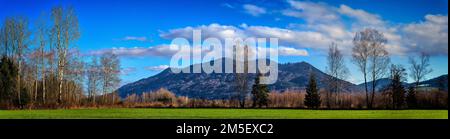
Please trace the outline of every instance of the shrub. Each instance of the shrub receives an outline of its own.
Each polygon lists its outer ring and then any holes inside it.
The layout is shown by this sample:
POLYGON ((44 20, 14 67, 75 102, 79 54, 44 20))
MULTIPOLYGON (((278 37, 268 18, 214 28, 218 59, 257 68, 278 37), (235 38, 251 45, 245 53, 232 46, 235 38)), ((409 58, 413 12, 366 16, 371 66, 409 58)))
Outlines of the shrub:
POLYGON ((269 93, 269 98, 268 96, 269 102, 269 107, 274 108, 302 108, 305 106, 303 105, 305 93, 304 91, 292 90, 286 90, 288 91, 280 92, 273 92, 269 93))

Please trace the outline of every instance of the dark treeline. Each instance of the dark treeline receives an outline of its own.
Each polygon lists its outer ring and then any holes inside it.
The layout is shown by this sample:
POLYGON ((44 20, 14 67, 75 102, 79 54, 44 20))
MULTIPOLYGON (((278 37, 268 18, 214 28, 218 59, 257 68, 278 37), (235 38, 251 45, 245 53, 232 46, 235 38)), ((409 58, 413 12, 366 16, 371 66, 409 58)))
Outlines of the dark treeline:
POLYGON ((93 62, 88 63, 84 61, 76 46, 76 42, 81 36, 79 29, 77 15, 72 7, 55 7, 49 12, 44 12, 36 21, 30 22, 24 17, 8 17, 1 23, 0 34, 0 52, 1 56, 0 69, 0 108, 8 109, 27 108, 62 108, 77 107, 82 105, 101 104, 111 104, 118 103, 116 95, 112 93, 119 83, 118 73, 120 64, 117 57, 111 53, 107 53, 101 56, 97 62, 97 56, 93 56, 93 62), (88 82, 88 89, 89 95, 86 95, 85 82, 88 82))
MULTIPOLYGON (((338 94, 339 99, 339 103, 335 103, 335 101, 330 102, 331 105, 328 105, 327 93, 326 89, 319 89, 315 91, 311 88, 308 92, 304 90, 288 90, 281 92, 271 92, 261 96, 268 96, 263 99, 260 98, 256 99, 253 95, 246 97, 246 105, 242 107, 239 99, 220 99, 214 100, 190 98, 183 96, 178 96, 166 89, 163 88, 156 91, 130 95, 123 99, 120 106, 124 107, 135 108, 171 107, 188 108, 279 108, 302 109, 367 109, 365 94, 361 93, 342 93, 338 94), (260 107, 257 103, 264 104, 260 107)), ((413 92, 409 91, 397 93, 394 96, 390 88, 379 93, 375 94, 374 105, 372 109, 448 109, 448 94, 444 91, 435 90, 431 91, 426 91, 422 90, 413 92), (414 100, 412 102, 409 97, 411 93, 415 94, 414 100)), ((309 86, 314 87, 313 82, 309 86)))

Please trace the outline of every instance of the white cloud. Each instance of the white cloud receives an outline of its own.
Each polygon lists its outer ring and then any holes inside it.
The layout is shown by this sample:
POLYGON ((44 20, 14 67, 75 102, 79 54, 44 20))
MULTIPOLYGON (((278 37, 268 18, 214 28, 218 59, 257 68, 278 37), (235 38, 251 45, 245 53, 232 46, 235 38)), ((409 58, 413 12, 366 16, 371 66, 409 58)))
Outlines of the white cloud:
POLYGON ((166 69, 170 67, 167 65, 159 65, 157 66, 151 66, 145 67, 146 70, 153 71, 161 71, 166 69))
POLYGON ((279 54, 279 55, 284 56, 308 56, 308 52, 306 50, 302 49, 298 49, 287 47, 285 47, 281 46, 281 48, 280 46, 278 50, 279 54))
POLYGON ((225 40, 225 38, 237 38, 235 37, 244 38, 248 37, 275 38, 279 38, 280 45, 294 46, 298 48, 305 48, 324 49, 328 48, 329 43, 331 43, 332 39, 325 35, 321 33, 312 31, 298 31, 280 28, 263 26, 251 26, 244 24, 239 27, 215 24, 203 25, 196 27, 188 27, 177 29, 170 30, 167 32, 163 32, 160 36, 167 39, 172 39, 178 37, 182 37, 188 39, 192 39, 192 33, 194 29, 202 31, 202 38, 206 38, 213 37, 225 40))
POLYGON ((131 36, 127 36, 122 39, 122 40, 129 41, 147 41, 147 37, 143 37, 131 36))
POLYGON ((322 2, 314 2, 304 1, 288 0, 287 2, 291 7, 282 11, 282 15, 289 16, 303 19, 310 24, 315 23, 341 24, 343 16, 353 18, 358 24, 369 25, 380 25, 384 24, 384 22, 379 15, 373 14, 360 9, 355 9, 350 7, 346 5, 340 5, 340 7, 335 7, 322 2))
MULTIPOLYGON (((326 52, 329 46, 332 42, 336 42, 345 54, 350 54, 352 47, 353 47, 352 40, 354 36, 354 32, 359 31, 358 29, 346 29, 345 27, 338 25, 321 24, 293 25, 291 29, 263 26, 253 26, 245 24, 241 24, 239 27, 215 24, 203 25, 196 27, 188 27, 170 30, 167 32, 161 32, 161 37, 168 39, 172 39, 178 37, 183 37, 189 40, 192 39, 192 33, 194 29, 202 30, 202 39, 213 37, 221 39, 222 41, 226 38, 234 38, 238 37, 243 38, 249 37, 264 38, 279 38, 279 45, 290 46, 299 49, 309 48, 318 52, 326 52)), ((392 28, 381 27, 375 28, 383 32, 388 41, 386 47, 392 55, 404 55, 408 50, 402 42, 402 37, 398 32, 397 28, 392 28)), ((288 55, 290 53, 283 53, 288 55)))
MULTIPOLYGON (((328 48, 328 42, 331 43, 330 38, 317 32, 308 32, 294 31, 287 29, 276 28, 263 26, 251 26, 243 24, 239 27, 214 24, 204 25, 196 27, 188 27, 170 30, 167 32, 162 32, 160 36, 167 39, 171 39, 181 37, 188 39, 192 39, 192 33, 194 29, 202 30, 202 39, 213 37, 220 39, 223 43, 226 38, 235 38, 237 37, 245 39, 245 36, 269 38, 279 38, 280 45, 285 45, 279 47, 278 51, 280 56, 308 56, 308 52, 302 48, 324 49, 328 48), (286 46, 295 46, 295 48, 285 47, 286 46)), ((170 57, 179 51, 178 47, 167 45, 157 45, 159 46, 145 47, 141 47, 127 48, 123 47, 93 51, 89 51, 88 55, 101 55, 105 53, 110 52, 122 57, 150 57, 154 56, 165 57, 170 57)), ((193 50, 205 53, 211 51, 206 49, 202 50, 193 49, 193 50)))
POLYGON ((334 8, 333 8, 328 5, 327 4, 318 2, 318 3, 311 2, 301 1, 288 0, 288 2, 292 8, 293 9, 287 9, 282 11, 282 14, 288 16, 294 17, 301 18, 305 20, 309 23, 324 22, 333 22, 339 20, 339 16, 334 12, 334 8))
POLYGON ((170 45, 158 45, 160 46, 146 47, 140 47, 128 48, 122 47, 109 49, 105 49, 93 51, 91 51, 86 55, 100 55, 111 52, 121 57, 138 57, 155 56, 164 57, 171 56, 180 50, 175 47, 170 47, 170 45))
POLYGON ((364 25, 379 26, 384 24, 384 22, 379 15, 373 14, 370 13, 360 9, 354 9, 346 5, 341 5, 337 12, 341 13, 343 15, 356 19, 359 23, 364 25))
POLYGON ((202 31, 202 38, 207 38, 211 37, 218 38, 233 38, 240 37, 242 38, 246 36, 241 36, 244 34, 241 29, 238 28, 233 26, 228 26, 222 25, 215 23, 208 25, 203 25, 195 27, 191 27, 189 26, 184 28, 174 29, 171 30, 167 32, 161 32, 160 37, 167 39, 173 39, 179 37, 183 38, 192 39, 193 29, 200 30, 202 31))
POLYGON ((287 29, 277 28, 262 26, 252 26, 246 31, 250 34, 252 34, 252 36, 261 37, 275 38, 279 38, 281 44, 284 45, 294 45, 300 48, 305 48, 322 49, 323 47, 327 47, 328 44, 331 40, 327 37, 320 33, 312 31, 296 31, 287 29))
POLYGON ((448 23, 448 15, 432 15, 430 14, 425 16, 426 20, 434 24, 445 25, 449 24, 448 23))
POLYGON ((317 25, 310 26, 309 28, 317 31, 327 35, 328 36, 332 38, 341 39, 347 39, 352 36, 352 34, 346 30, 343 26, 335 25, 315 24, 317 25))
POLYGON ((234 6, 228 3, 223 3, 222 6, 233 9, 236 8, 234 6))
MULTIPOLYGON (((382 19, 379 15, 360 9, 353 8, 346 5, 341 5, 337 7, 320 2, 316 2, 288 0, 290 7, 282 11, 282 15, 303 19, 308 22, 301 24, 292 24, 289 26, 295 30, 286 31, 280 35, 275 35, 288 41, 293 42, 299 47, 314 48, 325 48, 331 41, 335 41, 342 45, 343 51, 349 53, 352 47, 352 40, 355 33, 364 29, 369 28, 376 29, 383 33, 388 41, 386 47, 392 55, 406 55, 412 52, 425 52, 433 54, 448 54, 448 15, 427 15, 424 22, 404 24, 399 24, 395 25, 382 19), (296 39, 288 39, 294 35, 296 39), (299 42, 295 43, 297 39, 299 42)), ((266 29, 266 34, 278 34, 272 28, 272 33, 266 29)))
POLYGON ((255 5, 249 4, 245 4, 244 3, 243 8, 247 14, 249 14, 253 16, 259 16, 263 14, 266 14, 267 13, 265 8, 259 7, 255 5))
MULTIPOLYGON (((301 18, 308 22, 301 24, 292 24, 286 28, 279 27, 259 26, 252 26, 244 23, 238 26, 224 25, 213 23, 208 25, 192 26, 181 28, 173 29, 160 33, 160 37, 167 39, 173 39, 179 37, 185 38, 191 41, 193 30, 201 30, 203 39, 212 37, 222 39, 222 41, 226 38, 244 38, 251 37, 274 38, 279 38, 279 45, 292 47, 292 49, 280 48, 279 51, 281 55, 308 55, 305 48, 321 53, 326 52, 329 45, 333 42, 337 42, 344 54, 350 54, 351 50, 353 46, 352 41, 355 33, 366 28, 371 28, 376 29, 383 33, 388 41, 386 47, 391 55, 406 55, 410 52, 423 52, 443 54, 448 54, 448 15, 426 15, 425 21, 416 23, 392 25, 388 21, 384 21, 379 15, 368 12, 361 9, 356 9, 343 4, 338 7, 319 2, 307 2, 287 0, 291 7, 284 10, 282 14, 301 18)), ((116 50, 118 54, 131 55, 170 55, 177 51, 168 49, 162 46, 148 48, 130 48, 126 49, 120 48, 116 50)))
POLYGON ((413 23, 405 25, 402 29, 404 33, 405 37, 404 44, 409 46, 411 52, 415 52, 419 51, 428 53, 433 54, 439 54, 448 55, 448 15, 432 15, 430 14, 425 16, 425 21, 417 23, 413 23))
POLYGON ((246 23, 242 23, 239 27, 244 28, 248 28, 248 25, 246 23))

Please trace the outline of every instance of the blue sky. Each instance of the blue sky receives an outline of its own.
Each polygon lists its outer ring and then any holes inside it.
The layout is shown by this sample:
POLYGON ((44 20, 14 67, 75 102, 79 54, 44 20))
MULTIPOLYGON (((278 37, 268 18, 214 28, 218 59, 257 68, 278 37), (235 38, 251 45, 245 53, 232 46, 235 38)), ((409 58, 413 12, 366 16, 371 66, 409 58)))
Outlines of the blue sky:
MULTIPOLYGON (((154 75, 169 64, 170 55, 157 51, 169 43, 173 37, 191 33, 192 29, 200 29, 213 37, 221 37, 220 31, 235 30, 234 36, 280 37, 280 44, 286 47, 293 48, 294 52, 307 51, 308 55, 301 54, 281 55, 279 62, 296 62, 305 61, 324 71, 326 59, 325 54, 330 42, 338 42, 339 47, 345 52, 349 52, 351 48, 351 39, 355 32, 364 28, 374 28, 383 32, 388 40, 388 47, 393 63, 408 66, 408 57, 423 51, 432 55, 431 66, 434 70, 427 78, 433 77, 448 73, 448 0, 352 0, 340 1, 336 0, 324 1, 278 0, 160 0, 63 0, 59 1, 47 0, 34 1, 30 0, 0 0, 0 21, 9 16, 28 16, 31 22, 44 12, 49 13, 52 7, 60 5, 66 6, 70 5, 74 6, 79 17, 82 37, 75 43, 85 55, 97 54, 114 48, 120 50, 123 73, 121 77, 124 84, 154 75)), ((347 55, 347 65, 351 71, 351 75, 348 80, 354 83, 361 83, 360 74, 347 55)))

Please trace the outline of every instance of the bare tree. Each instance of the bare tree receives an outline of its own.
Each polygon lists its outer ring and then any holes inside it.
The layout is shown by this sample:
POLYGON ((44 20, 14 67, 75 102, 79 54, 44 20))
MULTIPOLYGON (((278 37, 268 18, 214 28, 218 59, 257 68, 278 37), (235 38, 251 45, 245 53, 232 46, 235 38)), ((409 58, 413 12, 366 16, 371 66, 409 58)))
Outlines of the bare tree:
POLYGON ((69 49, 72 45, 74 41, 78 39, 80 36, 78 25, 78 19, 73 8, 69 7, 64 9, 61 7, 57 7, 52 9, 52 13, 53 27, 51 31, 52 43, 56 46, 58 59, 58 103, 61 104, 62 102, 62 97, 64 77, 67 61, 67 54, 69 49))
POLYGON ((3 57, 6 57, 8 52, 8 41, 7 41, 9 36, 8 29, 8 23, 7 21, 9 20, 5 20, 2 25, 0 29, 0 51, 3 57))
POLYGON ((387 73, 390 60, 389 55, 384 46, 387 41, 383 34, 377 30, 371 29, 364 29, 366 30, 356 33, 353 42, 354 46, 352 50, 352 55, 354 63, 358 66, 359 70, 363 73, 366 97, 366 104, 368 109, 372 108, 376 90, 377 80, 385 76, 386 72, 387 73), (372 80, 371 89, 370 95, 367 82, 369 77, 372 80))
POLYGON ((330 78, 326 80, 328 85, 329 90, 326 97, 327 99, 327 106, 330 107, 331 105, 331 97, 333 93, 335 96, 335 102, 338 106, 340 100, 339 99, 339 92, 341 91, 342 83, 340 80, 344 80, 348 76, 349 72, 347 67, 345 65, 345 61, 343 56, 341 52, 338 48, 337 44, 333 42, 330 46, 329 49, 327 58, 327 62, 326 73, 330 75, 330 78))
POLYGON ((241 108, 244 108, 245 106, 246 98, 249 92, 249 88, 248 81, 249 83, 248 64, 248 53, 249 49, 248 46, 240 46, 238 43, 236 46, 236 50, 237 49, 235 53, 236 57, 236 69, 235 78, 236 78, 235 82, 237 94, 237 98, 239 99, 239 104, 241 108), (238 73, 238 67, 242 68, 243 73, 238 73), (241 50, 237 50, 239 49, 243 49, 243 51, 241 50), (242 67, 239 66, 243 65, 243 67, 242 67))
POLYGON ((85 64, 78 49, 72 49, 68 55, 68 60, 67 62, 69 63, 66 67, 65 71, 67 72, 66 76, 65 76, 67 81, 70 81, 70 85, 67 86, 65 90, 66 90, 67 94, 66 93, 66 98, 70 103, 75 104, 79 103, 79 101, 83 92, 83 91, 79 89, 83 87, 84 75, 84 68, 85 64))
MULTIPOLYGON (((46 53, 45 49, 48 41, 48 28, 46 22, 45 14, 42 14, 37 21, 35 26, 36 30, 35 33, 35 42, 38 47, 36 50, 37 57, 39 60, 38 64, 36 65, 40 65, 40 71, 42 90, 41 98, 42 96, 42 103, 45 104, 46 102, 46 69, 46 53)), ((39 72, 39 70, 37 67, 36 72, 39 72)))
POLYGON ((372 47, 371 55, 369 58, 371 62, 371 67, 370 65, 369 70, 371 74, 372 86, 371 84, 372 90, 370 105, 370 108, 372 108, 374 102, 376 90, 378 84, 378 80, 382 78, 386 77, 387 74, 389 70, 389 66, 390 60, 389 54, 386 50, 384 46, 384 45, 387 41, 384 37, 382 33, 375 33, 376 43, 372 47))
POLYGON ((353 41, 354 46, 352 50, 352 55, 353 61, 358 67, 361 72, 362 72, 364 80, 364 85, 366 97, 366 104, 369 108, 369 102, 368 86, 367 82, 368 66, 369 60, 368 62, 370 52, 370 48, 369 47, 368 42, 365 41, 362 35, 363 35, 363 32, 360 32, 356 34, 353 41))
POLYGON ((90 64, 87 65, 87 69, 88 87, 88 96, 90 100, 94 103, 96 102, 95 97, 96 99, 98 89, 101 79, 101 67, 97 59, 97 56, 93 56, 90 64))
POLYGON ((0 52, 4 58, 5 57, 7 56, 7 42, 6 40, 8 39, 8 35, 9 35, 7 32, 7 22, 5 21, 0 28, 0 52))
POLYGON ((79 38, 78 24, 78 20, 74 12, 73 8, 68 8, 64 9, 60 7, 52 8, 51 19, 51 27, 47 23, 48 19, 43 16, 39 17, 34 27, 35 29, 32 36, 29 30, 28 22, 26 18, 18 17, 8 17, 1 26, 0 31, 0 53, 16 65, 17 65, 17 76, 14 76, 14 97, 13 101, 21 107, 25 106, 29 99, 35 103, 39 100, 37 96, 42 96, 42 102, 45 104, 48 100, 53 101, 57 100, 58 104, 62 103, 64 99, 76 100, 77 103, 83 96, 83 74, 78 71, 83 71, 83 64, 82 59, 76 49, 72 49, 74 41, 79 38), (28 51, 30 38, 34 39, 32 51, 28 51), (52 65, 57 61, 57 66, 52 65), (70 52, 75 52, 72 56, 70 52))
POLYGON ((15 43, 14 42, 15 35, 14 28, 15 22, 14 18, 10 17, 9 17, 7 18, 6 18, 0 30, 0 44, 3 48, 1 49, 2 53, 3 56, 7 57, 11 56, 13 52, 12 51, 15 43))
POLYGON ((34 84, 30 87, 33 87, 32 91, 33 103, 37 103, 38 90, 39 78, 39 66, 40 60, 39 62, 40 56, 40 52, 38 48, 35 48, 28 57, 27 62, 24 66, 28 66, 28 71, 25 71, 25 73, 28 73, 29 79, 24 80, 26 81, 31 82, 34 84))
POLYGON ((13 57, 17 62, 18 67, 17 86, 18 90, 17 91, 18 101, 19 105, 22 105, 21 92, 23 86, 22 85, 23 67, 24 57, 26 50, 28 47, 28 41, 30 34, 30 32, 28 28, 28 21, 24 18, 16 18, 15 20, 14 29, 15 35, 16 33, 14 40, 16 45, 15 49, 15 53, 13 57))
POLYGON ((410 68, 410 73, 411 71, 410 77, 414 80, 416 88, 418 85, 419 87, 420 81, 421 81, 425 79, 426 75, 432 72, 432 69, 429 68, 430 64, 429 63, 430 56, 428 54, 422 53, 421 53, 418 59, 411 57, 409 58, 410 68))
POLYGON ((120 62, 118 58, 114 53, 110 52, 109 52, 102 55, 100 61, 102 68, 101 68, 102 73, 101 74, 103 78, 102 77, 103 87, 103 91, 102 98, 103 96, 103 101, 107 101, 105 99, 108 94, 112 94, 112 103, 114 104, 115 95, 113 93, 115 89, 116 89, 120 82, 119 74, 120 72, 120 62))
POLYGON ((26 54, 28 47, 30 32, 28 26, 28 20, 23 17, 8 17, 4 22, 3 27, 2 25, 0 37, 1 43, 4 48, 3 53, 4 56, 12 58, 13 62, 18 65, 18 73, 16 85, 17 92, 16 90, 17 103, 22 107, 22 98, 21 100, 22 92, 21 94, 22 88, 23 73, 24 65, 24 56, 28 55, 26 54))

